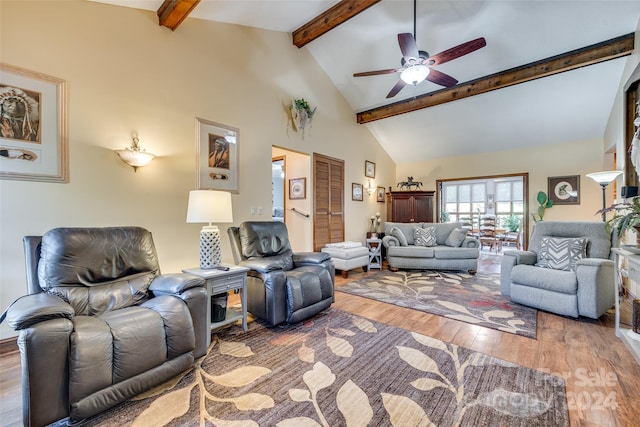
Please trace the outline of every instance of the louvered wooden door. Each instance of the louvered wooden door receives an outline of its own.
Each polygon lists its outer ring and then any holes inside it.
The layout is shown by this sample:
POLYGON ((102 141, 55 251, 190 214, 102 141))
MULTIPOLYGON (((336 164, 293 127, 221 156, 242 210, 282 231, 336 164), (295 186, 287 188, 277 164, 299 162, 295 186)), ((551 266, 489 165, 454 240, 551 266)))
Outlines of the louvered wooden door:
POLYGON ((313 241, 314 251, 318 251, 328 243, 332 243, 344 241, 344 217, 343 213, 344 199, 344 160, 328 157, 314 152, 313 159, 314 195, 314 205, 313 226, 314 232, 313 241))

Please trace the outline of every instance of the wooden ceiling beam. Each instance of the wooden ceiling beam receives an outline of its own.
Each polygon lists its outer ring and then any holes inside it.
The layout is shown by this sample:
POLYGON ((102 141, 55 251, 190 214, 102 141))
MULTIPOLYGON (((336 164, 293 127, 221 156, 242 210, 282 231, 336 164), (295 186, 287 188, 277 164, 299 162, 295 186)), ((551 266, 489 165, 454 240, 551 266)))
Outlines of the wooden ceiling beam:
POLYGON ((183 22, 197 5, 199 4, 200 0, 165 0, 158 10, 157 13, 160 25, 169 28, 173 31, 183 22))
POLYGON ((342 0, 313 19, 294 31, 292 35, 293 44, 300 48, 353 17, 382 0, 342 0))
POLYGON ((477 79, 448 88, 425 94, 416 97, 357 113, 357 122, 362 124, 446 103, 541 78, 610 60, 630 55, 634 48, 634 32, 613 39, 568 52, 477 79))

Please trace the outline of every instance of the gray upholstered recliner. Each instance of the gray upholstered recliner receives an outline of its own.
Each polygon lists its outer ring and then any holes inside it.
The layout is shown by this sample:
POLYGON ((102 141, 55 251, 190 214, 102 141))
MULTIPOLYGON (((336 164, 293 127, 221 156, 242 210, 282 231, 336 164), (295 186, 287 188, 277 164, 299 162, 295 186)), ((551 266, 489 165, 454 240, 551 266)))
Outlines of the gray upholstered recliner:
POLYGON ((614 303, 615 294, 614 271, 614 262, 610 259, 611 235, 605 231, 605 222, 564 222, 542 221, 535 224, 530 241, 528 251, 514 250, 504 252, 501 267, 501 293, 516 302, 558 314, 572 317, 585 316, 596 319, 606 312, 614 303), (557 268, 574 263, 573 269, 562 270, 557 268), (586 239, 586 246, 581 246, 584 242, 579 239, 586 239), (546 268, 539 265, 546 264, 546 268))
POLYGON ((25 426, 42 426, 66 417, 76 421, 94 415, 131 397, 158 385, 189 368, 196 358, 206 354, 206 335, 209 331, 206 315, 208 300, 203 279, 184 274, 161 275, 151 232, 139 227, 114 228, 59 228, 51 230, 42 236, 28 236, 24 238, 29 294, 15 301, 6 311, 6 319, 13 328, 21 331, 18 338, 22 367, 23 421, 25 426))
POLYGON ((284 322, 296 323, 306 319, 329 307, 334 300, 335 267, 328 254, 320 252, 293 253, 289 241, 286 225, 280 222, 244 222, 238 227, 228 228, 233 253, 236 264, 250 268, 247 284, 247 307, 249 312, 274 326, 284 322))

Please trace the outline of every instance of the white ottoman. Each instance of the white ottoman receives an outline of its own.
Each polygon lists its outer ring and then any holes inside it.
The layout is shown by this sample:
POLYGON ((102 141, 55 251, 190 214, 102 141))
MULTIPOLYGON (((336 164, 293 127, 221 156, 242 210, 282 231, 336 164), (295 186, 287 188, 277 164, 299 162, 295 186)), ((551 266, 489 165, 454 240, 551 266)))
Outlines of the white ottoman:
POLYGON ((369 250, 360 243, 358 242, 342 242, 336 243, 327 244, 321 251, 330 255, 336 269, 342 270, 342 277, 347 278, 348 276, 348 270, 361 267, 365 273, 368 269, 369 257, 369 250))

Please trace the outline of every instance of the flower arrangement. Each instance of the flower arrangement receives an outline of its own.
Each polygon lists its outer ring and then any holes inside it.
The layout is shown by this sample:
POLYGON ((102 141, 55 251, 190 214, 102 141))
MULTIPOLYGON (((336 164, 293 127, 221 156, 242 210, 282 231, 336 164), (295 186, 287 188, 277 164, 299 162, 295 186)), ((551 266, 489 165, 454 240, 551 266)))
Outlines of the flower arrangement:
POLYGON ((312 109, 307 101, 302 98, 298 99, 293 99, 292 103, 290 107, 292 119, 294 125, 294 129, 297 130, 303 131, 308 123, 309 125, 316 111, 317 107, 312 109))
POLYGON ((381 219, 380 214, 381 213, 377 212, 374 217, 373 214, 370 218, 370 232, 373 233, 379 232, 381 224, 381 219))

